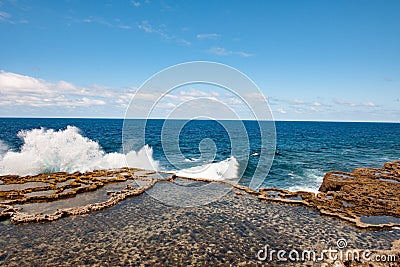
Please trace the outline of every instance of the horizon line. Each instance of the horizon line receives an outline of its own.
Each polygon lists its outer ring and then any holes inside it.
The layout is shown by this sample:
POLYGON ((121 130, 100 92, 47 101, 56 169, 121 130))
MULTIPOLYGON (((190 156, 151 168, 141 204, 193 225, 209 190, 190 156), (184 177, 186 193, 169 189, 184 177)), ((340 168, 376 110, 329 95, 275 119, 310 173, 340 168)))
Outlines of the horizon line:
MULTIPOLYGON (((244 119, 217 119, 215 120, 228 121, 263 121, 286 122, 337 122, 360 123, 400 123, 400 121, 378 121, 350 120, 295 120, 297 119, 292 120, 288 119, 289 120, 266 120, 244 119)), ((124 120, 127 118, 117 117, 31 117, 9 116, 11 117, 5 116, 0 116, 0 119, 107 119, 124 120)), ((188 120, 188 118, 167 118, 169 119, 163 118, 131 118, 134 120, 188 120)), ((203 120, 208 120, 206 119, 200 119, 203 120)))

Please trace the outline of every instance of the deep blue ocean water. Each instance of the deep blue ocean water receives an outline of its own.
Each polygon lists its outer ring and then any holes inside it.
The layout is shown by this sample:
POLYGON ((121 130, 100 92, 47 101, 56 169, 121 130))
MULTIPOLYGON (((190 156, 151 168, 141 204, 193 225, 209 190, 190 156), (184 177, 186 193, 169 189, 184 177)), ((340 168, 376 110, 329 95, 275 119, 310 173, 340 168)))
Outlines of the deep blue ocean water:
MULTIPOLYGON (((303 189, 318 189, 323 177, 326 172, 334 170, 341 171, 349 171, 358 167, 380 167, 386 162, 400 159, 400 124, 392 123, 313 122, 275 122, 276 128, 276 151, 272 166, 268 174, 263 177, 264 181, 261 187, 274 187, 294 190, 303 189)), ((23 142, 17 135, 21 130, 29 130, 42 127, 55 130, 64 129, 69 125, 80 129, 80 134, 98 143, 104 152, 109 153, 115 152, 122 153, 122 139, 123 119, 41 119, 0 118, 0 158, 8 151, 19 152, 23 142)), ((230 157, 232 149, 230 139, 235 137, 229 135, 219 123, 212 121, 203 121, 199 120, 188 122, 179 132, 179 143, 180 151, 187 160, 180 162, 180 167, 191 167, 212 162, 217 163, 230 157), (205 150, 202 159, 199 144, 206 138, 210 138, 215 144, 215 155, 208 157, 205 150)), ((243 155, 235 154, 241 168, 244 172, 241 182, 245 184, 252 175, 259 159, 260 149, 258 122, 245 120, 244 124, 247 131, 250 143, 250 147, 241 149, 243 155), (249 158, 247 166, 241 163, 244 158, 249 158)), ((163 150, 161 136, 163 120, 149 120, 146 129, 146 142, 153 150, 153 159, 159 161, 160 169, 167 170, 174 170, 174 166, 169 162, 163 150)), ((68 147, 64 147, 63 150, 68 154, 68 147)), ((230 121, 233 125, 240 122, 230 121)), ((141 147, 134 147, 135 151, 141 147)))

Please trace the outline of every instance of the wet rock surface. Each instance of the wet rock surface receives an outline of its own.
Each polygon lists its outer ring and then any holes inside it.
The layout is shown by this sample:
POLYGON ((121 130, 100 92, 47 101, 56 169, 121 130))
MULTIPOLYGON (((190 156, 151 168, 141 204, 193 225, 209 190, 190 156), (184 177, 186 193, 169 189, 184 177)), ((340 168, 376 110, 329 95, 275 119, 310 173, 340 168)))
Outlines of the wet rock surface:
MULTIPOLYGON (((159 192, 166 182, 188 187, 200 186, 211 181, 205 178, 190 178, 178 177, 173 174, 124 168, 118 170, 96 171, 84 174, 80 173, 69 174, 65 173, 43 174, 35 176, 20 177, 14 176, 2 176, 0 187, 0 219, 9 219, 15 223, 50 221, 66 216, 79 215, 108 208, 129 197, 136 196, 141 194, 155 185, 159 192)), ((329 172, 325 176, 319 193, 305 192, 301 191, 295 192, 273 188, 263 188, 258 191, 227 181, 212 181, 221 184, 221 190, 229 191, 234 188, 237 196, 246 192, 263 201, 279 202, 297 204, 315 208, 323 214, 337 217, 353 223, 362 228, 391 228, 400 225, 400 161, 386 163, 381 169, 371 168, 359 168, 350 173, 338 172, 329 172)), ((170 199, 174 197, 175 191, 170 191, 161 193, 170 199)), ((187 196, 189 204, 195 200, 187 196)))
POLYGON ((367 227, 371 225, 390 226, 400 226, 400 161, 386 163, 382 168, 360 168, 356 169, 350 173, 334 172, 327 173, 320 188, 321 196, 325 194, 334 197, 327 201, 323 209, 331 213, 339 213, 341 217, 348 218, 356 223, 359 227, 367 227))
MULTIPOLYGON (((0 186, 0 219, 9 219, 14 223, 21 223, 47 221, 51 221, 68 216, 87 214, 87 213, 108 208, 129 197, 136 196, 141 194, 153 186, 158 180, 148 177, 155 172, 124 168, 116 170, 100 170, 82 174, 78 172, 72 174, 64 173, 43 174, 32 176, 21 177, 8 175, 0 177, 1 181, 3 182, 0 186)), ((168 180, 168 178, 161 178, 161 180, 168 180)))
POLYGON ((9 266, 42 265, 46 266, 85 265, 112 266, 117 265, 158 266, 382 266, 400 266, 400 230, 393 218, 398 219, 399 187, 395 181, 399 180, 399 162, 388 163, 381 169, 357 169, 351 173, 331 172, 326 175, 320 193, 302 192, 292 192, 280 189, 266 188, 255 191, 243 186, 224 181, 218 182, 234 189, 216 201, 202 206, 188 208, 167 206, 144 193, 163 183, 175 183, 186 187, 209 182, 209 179, 191 179, 164 174, 155 176, 153 172, 126 169, 69 174, 63 173, 23 177, 4 176, 0 178, 7 190, 0 189, 0 265, 9 266), (395 255, 396 262, 336 261, 325 260, 321 262, 303 261, 292 262, 272 260, 260 261, 256 254, 266 246, 271 250, 315 250, 318 254, 322 249, 337 248, 339 238, 347 241, 346 249, 372 250, 374 254, 395 255))
MULTIPOLYGON (((166 206, 146 194, 130 198, 106 210, 91 213, 85 216, 76 216, 64 218, 52 222, 29 224, 14 224, 4 221, 0 226, 1 237, 0 244, 0 264, 7 266, 38 265, 42 266, 91 265, 183 266, 258 266, 262 264, 273 266, 306 266, 306 262, 261 262, 256 257, 257 252, 265 246, 274 249, 296 249, 301 250, 310 249, 321 250, 329 247, 336 248, 336 243, 339 238, 347 239, 348 248, 371 249, 390 249, 392 242, 399 238, 400 230, 384 231, 375 231, 360 229, 339 219, 320 215, 318 211, 302 206, 261 201, 247 193, 240 195, 231 192, 218 201, 204 206, 188 208, 172 207, 166 206)), ((321 266, 317 263, 313 266, 321 266)))
POLYGON ((400 226, 400 161, 386 163, 381 169, 373 168, 359 168, 350 173, 338 172, 330 172, 326 174, 318 193, 306 192, 301 191, 295 192, 272 188, 263 188, 256 192, 251 192, 261 200, 290 203, 303 205, 317 209, 323 214, 340 218, 353 223, 358 227, 363 228, 391 228, 400 226))

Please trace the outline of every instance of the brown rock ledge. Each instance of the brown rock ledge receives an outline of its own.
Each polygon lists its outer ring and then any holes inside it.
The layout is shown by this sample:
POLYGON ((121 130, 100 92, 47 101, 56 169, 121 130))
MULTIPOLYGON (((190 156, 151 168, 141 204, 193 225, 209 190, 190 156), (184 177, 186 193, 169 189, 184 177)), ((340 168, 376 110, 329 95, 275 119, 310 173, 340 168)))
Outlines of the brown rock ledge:
MULTIPOLYGON (((361 228, 387 228, 400 227, 400 161, 388 162, 381 168, 360 168, 356 169, 350 173, 340 172, 328 172, 325 176, 322 184, 317 194, 311 192, 301 191, 293 192, 286 190, 274 188, 262 188, 258 191, 253 190, 245 186, 232 184, 225 181, 218 181, 230 185, 237 189, 248 193, 263 201, 270 201, 288 203, 303 205, 317 209, 323 214, 330 216, 337 217, 350 222, 361 228)), ((191 180, 211 181, 207 179, 193 179, 191 180)), ((240 191, 236 191, 236 195, 240 195, 240 191)))
POLYGON ((382 168, 359 168, 349 173, 341 172, 330 172, 326 174, 324 178, 318 194, 307 192, 293 192, 268 188, 261 189, 257 197, 263 200, 285 202, 300 204, 315 208, 323 214, 340 218, 353 223, 362 228, 391 228, 400 226, 400 161, 386 163, 382 168))
POLYGON ((80 215, 108 208, 127 198, 141 194, 159 181, 168 181, 173 182, 177 178, 206 182, 217 182, 227 184, 235 188, 235 193, 239 196, 247 193, 263 201, 281 202, 307 206, 317 209, 323 214, 340 218, 353 223, 360 228, 391 228, 400 226, 400 161, 386 163, 382 168, 364 168, 356 169, 350 173, 338 172, 330 172, 326 174, 318 194, 303 191, 293 192, 281 189, 271 188, 263 188, 258 191, 253 190, 245 186, 233 184, 227 181, 213 180, 202 178, 192 178, 178 177, 174 174, 170 175, 164 173, 165 178, 152 178, 153 171, 147 171, 125 168, 116 170, 96 171, 83 174, 78 172, 71 174, 65 173, 43 174, 25 177, 9 176, 0 177, 3 182, 0 186, 0 220, 9 219, 14 223, 49 221, 55 220, 65 216, 80 215), (122 190, 115 192, 107 192, 109 196, 107 200, 78 207, 61 209, 51 214, 31 214, 23 212, 15 205, 20 205, 41 202, 50 202, 65 198, 74 197, 78 194, 96 190, 108 184, 122 182, 128 180, 134 180, 148 181, 144 186, 142 181, 141 186, 135 187, 128 185, 122 190))
POLYGON ((16 223, 51 221, 64 217, 74 215, 80 215, 108 208, 127 198, 141 194, 150 188, 159 180, 167 180, 170 178, 160 179, 154 179, 147 176, 155 172, 124 168, 116 170, 99 170, 83 174, 78 172, 71 174, 62 172, 56 173, 21 177, 9 175, 5 176, 0 176, 0 180, 3 182, 0 186, 0 220, 10 219, 11 222, 16 223), (51 214, 33 213, 28 213, 22 211, 25 204, 31 204, 45 202, 54 202, 62 199, 75 197, 79 194, 84 194, 91 191, 95 191, 107 185, 120 183, 131 179, 133 184, 127 184, 125 188, 117 191, 107 191, 108 196, 107 200, 77 207, 60 209, 51 214), (140 179, 141 186, 137 183, 140 179), (141 174, 135 176, 136 172, 141 174))

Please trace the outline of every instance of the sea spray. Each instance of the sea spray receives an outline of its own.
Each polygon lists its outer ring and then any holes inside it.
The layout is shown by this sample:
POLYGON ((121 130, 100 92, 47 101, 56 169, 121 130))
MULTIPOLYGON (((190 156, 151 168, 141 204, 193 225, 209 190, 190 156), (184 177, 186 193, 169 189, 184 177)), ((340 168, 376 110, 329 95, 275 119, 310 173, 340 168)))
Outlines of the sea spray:
MULTIPOLYGON (((158 169, 159 163, 152 158, 153 152, 151 148, 147 145, 138 151, 130 151, 126 155, 118 153, 105 153, 97 142, 81 135, 80 131, 77 127, 71 126, 67 126, 66 130, 60 130, 56 131, 52 129, 45 130, 44 128, 20 131, 17 136, 24 142, 19 152, 9 151, 0 155, 4 156, 0 159, 0 174, 31 175, 61 171, 72 173, 76 171, 85 172, 97 169, 103 169, 120 168, 126 166, 154 170, 158 169)), ((0 143, 0 150, 5 148, 4 143, 0 143)))
POLYGON ((0 141, 0 161, 6 153, 9 149, 9 148, 5 142, 1 140, 0 141))
MULTIPOLYGON (((68 126, 63 130, 43 129, 45 128, 19 131, 18 136, 23 142, 19 152, 9 151, 8 146, 4 142, 0 141, 0 175, 11 174, 23 176, 28 175, 34 175, 42 173, 63 172, 73 173, 77 171, 86 172, 101 169, 109 169, 127 167, 125 166, 151 170, 162 170, 158 161, 153 159, 153 149, 147 145, 143 147, 138 151, 131 151, 125 154, 115 152, 111 153, 105 153, 97 142, 83 136, 78 128, 73 126, 68 126)), ((195 178, 199 177, 213 179, 230 179, 237 178, 239 168, 239 164, 234 156, 220 162, 210 163, 176 171, 178 175, 195 178)))
POLYGON ((289 187, 288 190, 291 191, 304 191, 318 193, 318 189, 322 182, 323 181, 324 173, 322 170, 316 169, 305 169, 301 174, 289 173, 289 175, 292 179, 304 181, 302 185, 294 185, 289 187))
POLYGON ((234 179, 238 178, 239 164, 235 157, 231 156, 231 157, 227 159, 220 162, 211 163, 203 165, 180 170, 175 173, 179 176, 193 178, 197 178, 222 179, 234 179))

